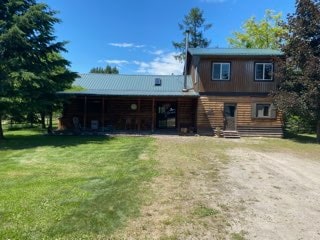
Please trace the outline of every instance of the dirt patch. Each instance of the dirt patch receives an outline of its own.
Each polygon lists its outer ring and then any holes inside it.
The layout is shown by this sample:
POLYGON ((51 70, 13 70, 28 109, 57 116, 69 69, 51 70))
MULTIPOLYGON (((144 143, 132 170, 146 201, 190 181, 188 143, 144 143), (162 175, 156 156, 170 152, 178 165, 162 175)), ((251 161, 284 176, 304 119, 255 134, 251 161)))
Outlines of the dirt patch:
POLYGON ((113 238, 130 239, 224 239, 226 232, 227 221, 218 204, 217 198, 220 194, 219 190, 216 186, 219 181, 219 170, 225 165, 223 156, 220 149, 208 150, 215 146, 212 138, 208 138, 163 136, 157 136, 156 144, 158 149, 155 157, 158 162, 159 174, 149 186, 153 193, 148 202, 142 209, 140 216, 129 223, 128 227, 124 230, 115 234, 113 238))
MULTIPOLYGON (((304 157, 293 150, 299 145, 289 143, 284 140, 279 140, 283 145, 276 145, 272 139, 249 139, 231 140, 208 137, 197 137, 163 136, 156 136, 156 150, 155 158, 158 163, 159 174, 147 187, 151 190, 145 205, 141 210, 141 214, 127 224, 126 228, 114 233, 112 239, 241 239, 320 239, 320 161, 315 161, 314 154, 309 154, 304 157), (273 147, 271 152, 266 152, 265 143, 273 147)), ((144 159, 146 155, 139 158, 144 159)))
POLYGON ((320 162, 307 159, 302 159, 292 155, 279 152, 265 153, 250 149, 240 148, 230 149, 228 153, 231 159, 227 169, 222 172, 225 177, 224 193, 222 197, 225 199, 227 205, 234 209, 239 209, 239 211, 231 211, 230 214, 234 213, 231 217, 231 231, 236 232, 245 232, 245 238, 250 239, 320 239, 320 173, 320 162))

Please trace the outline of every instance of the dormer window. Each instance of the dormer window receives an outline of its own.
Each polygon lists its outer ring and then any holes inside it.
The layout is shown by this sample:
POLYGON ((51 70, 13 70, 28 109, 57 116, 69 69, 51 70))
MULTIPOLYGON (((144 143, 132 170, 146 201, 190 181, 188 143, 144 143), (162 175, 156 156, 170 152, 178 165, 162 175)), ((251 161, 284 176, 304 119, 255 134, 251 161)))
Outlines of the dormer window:
POLYGON ((230 63, 214 62, 212 64, 212 80, 230 80, 230 63))
POLYGON ((273 79, 273 63, 256 63, 255 66, 255 80, 260 81, 272 81, 273 79))

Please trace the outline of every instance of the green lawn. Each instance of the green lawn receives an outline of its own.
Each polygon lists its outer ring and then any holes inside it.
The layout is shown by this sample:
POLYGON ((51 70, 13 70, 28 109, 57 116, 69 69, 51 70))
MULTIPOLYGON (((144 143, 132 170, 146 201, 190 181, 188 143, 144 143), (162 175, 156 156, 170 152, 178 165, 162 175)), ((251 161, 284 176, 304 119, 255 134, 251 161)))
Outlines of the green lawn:
POLYGON ((151 181, 152 177, 156 175, 155 162, 152 156, 155 150, 153 138, 137 137, 119 137, 113 138, 101 137, 45 136, 33 130, 21 131, 6 132, 7 140, 0 143, 0 239, 89 239, 104 238, 108 236, 115 230, 124 225, 129 219, 138 215, 141 204, 145 201, 145 183, 151 181))

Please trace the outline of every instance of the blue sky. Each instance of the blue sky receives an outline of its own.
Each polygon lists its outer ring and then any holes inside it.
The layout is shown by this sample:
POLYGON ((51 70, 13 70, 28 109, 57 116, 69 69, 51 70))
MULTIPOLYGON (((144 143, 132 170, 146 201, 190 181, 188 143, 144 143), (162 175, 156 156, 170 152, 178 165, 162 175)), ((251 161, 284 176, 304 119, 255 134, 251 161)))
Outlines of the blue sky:
POLYGON ((212 41, 210 47, 228 47, 226 39, 231 36, 233 31, 239 31, 244 21, 252 16, 261 19, 264 15, 266 9, 271 9, 283 13, 284 19, 288 13, 294 13, 295 0, 172 0, 92 0, 88 1, 78 0, 39 0, 46 3, 53 9, 59 11, 57 16, 63 21, 55 27, 55 33, 59 41, 64 40, 69 41, 67 46, 68 52, 63 55, 72 63, 71 70, 81 73, 87 73, 93 67, 110 65, 119 67, 121 74, 182 74, 182 64, 174 60, 175 50, 172 46, 172 41, 182 40, 182 34, 179 30, 178 24, 192 7, 198 7, 203 10, 207 22, 213 24, 212 28, 205 33, 206 37, 212 41))

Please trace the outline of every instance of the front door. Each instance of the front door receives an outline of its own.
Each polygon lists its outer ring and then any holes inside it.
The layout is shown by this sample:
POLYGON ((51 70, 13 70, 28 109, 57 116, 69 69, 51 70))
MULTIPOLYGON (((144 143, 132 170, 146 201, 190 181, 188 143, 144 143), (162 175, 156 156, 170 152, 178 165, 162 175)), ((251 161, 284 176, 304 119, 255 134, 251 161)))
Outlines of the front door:
POLYGON ((236 104, 225 104, 224 107, 224 129, 227 130, 236 130, 236 104))
POLYGON ((177 104, 174 102, 162 102, 157 104, 157 128, 162 129, 175 129, 176 127, 177 104))

